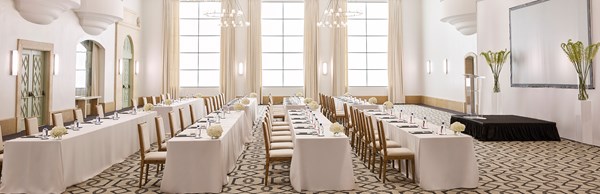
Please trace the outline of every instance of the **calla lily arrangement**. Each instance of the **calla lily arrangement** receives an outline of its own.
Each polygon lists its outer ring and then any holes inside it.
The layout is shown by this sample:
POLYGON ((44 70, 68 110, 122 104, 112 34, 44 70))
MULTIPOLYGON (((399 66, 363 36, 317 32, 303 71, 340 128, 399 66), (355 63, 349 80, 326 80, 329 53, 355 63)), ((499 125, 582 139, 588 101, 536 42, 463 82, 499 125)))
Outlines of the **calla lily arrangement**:
POLYGON ((487 51, 489 52, 482 52, 481 54, 486 60, 493 74, 494 80, 494 86, 493 91, 494 93, 498 93, 500 92, 499 81, 499 76, 501 72, 503 66, 506 60, 511 53, 512 52, 505 49, 497 52, 487 51))
POLYGON ((591 69, 592 62, 594 58, 597 53, 600 46, 600 42, 595 44, 592 44, 586 47, 585 48, 581 41, 573 42, 570 38, 567 43, 562 43, 561 47, 573 65, 578 75, 578 85, 579 89, 578 98, 580 100, 586 100, 589 98, 587 93, 586 86, 586 81, 591 69))

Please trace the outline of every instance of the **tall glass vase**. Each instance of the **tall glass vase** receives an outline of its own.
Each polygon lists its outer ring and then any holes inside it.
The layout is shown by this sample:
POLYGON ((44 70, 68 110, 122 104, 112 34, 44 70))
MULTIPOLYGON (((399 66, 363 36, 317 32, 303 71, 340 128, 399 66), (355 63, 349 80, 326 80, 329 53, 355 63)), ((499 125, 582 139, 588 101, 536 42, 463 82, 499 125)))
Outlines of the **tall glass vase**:
POLYGON ((578 99, 581 100, 587 100, 588 98, 587 90, 586 85, 586 77, 583 77, 580 73, 578 76, 578 91, 579 89, 578 95, 578 99))
POLYGON ((499 79, 499 75, 496 75, 495 73, 494 77, 494 81, 493 92, 495 93, 499 93, 500 91, 499 79))

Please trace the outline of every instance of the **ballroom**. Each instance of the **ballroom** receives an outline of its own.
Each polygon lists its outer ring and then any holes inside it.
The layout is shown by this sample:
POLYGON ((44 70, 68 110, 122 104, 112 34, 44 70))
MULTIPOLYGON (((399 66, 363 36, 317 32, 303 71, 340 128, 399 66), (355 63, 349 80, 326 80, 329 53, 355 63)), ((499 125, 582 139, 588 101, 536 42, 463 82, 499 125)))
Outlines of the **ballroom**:
POLYGON ((598 52, 600 45, 600 3, 595 0, 0 0, 0 115, 0 193, 433 193, 594 193, 600 190, 600 119, 600 93, 595 88, 600 73, 598 52))

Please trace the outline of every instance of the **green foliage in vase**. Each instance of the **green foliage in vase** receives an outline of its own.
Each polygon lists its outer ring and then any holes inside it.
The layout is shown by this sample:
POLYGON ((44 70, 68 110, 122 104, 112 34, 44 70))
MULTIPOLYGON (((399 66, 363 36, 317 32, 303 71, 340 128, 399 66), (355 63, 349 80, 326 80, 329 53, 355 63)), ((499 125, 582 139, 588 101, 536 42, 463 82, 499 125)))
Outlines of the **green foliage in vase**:
POLYGON ((487 51, 489 52, 482 52, 481 54, 486 60, 493 74, 494 78, 494 87, 493 91, 496 93, 500 92, 499 82, 498 80, 503 66, 506 60, 510 54, 511 52, 505 49, 497 52, 487 51))
POLYGON ((567 43, 562 43, 561 47, 573 65, 578 75, 579 85, 579 89, 578 100, 588 100, 588 95, 586 89, 586 80, 591 70, 592 61, 597 53, 600 46, 600 42, 595 44, 592 44, 586 47, 585 48, 581 41, 573 42, 570 38, 567 43))

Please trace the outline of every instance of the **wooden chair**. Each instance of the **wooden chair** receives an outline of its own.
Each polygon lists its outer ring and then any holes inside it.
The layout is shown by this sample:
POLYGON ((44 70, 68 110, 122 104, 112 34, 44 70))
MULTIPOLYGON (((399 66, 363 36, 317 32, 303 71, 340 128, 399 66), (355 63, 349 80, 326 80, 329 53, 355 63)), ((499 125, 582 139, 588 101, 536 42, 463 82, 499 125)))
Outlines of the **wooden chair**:
POLYGON ((155 116, 155 121, 157 137, 158 151, 167 151, 167 149, 166 142, 162 142, 167 140, 164 137, 164 123, 162 117, 158 116, 156 118, 155 116))
POLYGON ((265 148, 265 178, 264 182, 266 187, 268 185, 269 179, 268 177, 269 175, 270 164, 273 162, 280 161, 291 161, 293 153, 293 149, 272 149, 271 146, 271 141, 269 135, 267 124, 266 122, 263 122, 263 132, 265 148))
POLYGON ((171 135, 171 137, 174 137, 176 135, 179 130, 178 126, 176 126, 176 124, 175 113, 172 111, 171 110, 168 114, 169 119, 169 123, 171 135))
MULTIPOLYGON (((280 142, 272 142, 270 143, 271 147, 271 149, 291 149, 293 148, 293 144, 291 141, 287 142, 282 141, 280 142)), ((272 126, 269 125, 267 120, 265 119, 264 118, 264 123, 267 123, 267 125, 262 127, 266 127, 268 128, 267 131, 270 131, 274 133, 278 131, 273 131, 272 126)), ((289 128, 287 131, 289 132, 289 128)), ((272 136, 269 137, 272 138, 272 136)), ((290 137, 291 139, 291 136, 290 137)))
POLYGON ((204 101, 204 105, 206 110, 206 114, 208 114, 212 113, 212 109, 210 105, 210 99, 208 97, 204 97, 203 99, 204 101))
MULTIPOLYGON (((378 125, 377 129, 374 128, 373 124, 373 120, 370 115, 367 118, 367 128, 366 128, 369 135, 369 141, 371 148, 369 162, 370 166, 368 167, 371 168, 373 172, 375 169, 375 162, 377 155, 382 149, 381 143, 380 142, 380 138, 382 138, 379 133, 379 129, 383 129, 383 125, 379 126, 379 121, 377 125, 378 125)), ((383 139, 383 141, 385 141, 388 148, 400 148, 401 146, 400 144, 396 142, 391 140, 383 139)))
POLYGON ((343 124, 345 124, 346 120, 346 115, 344 111, 345 110, 340 110, 339 112, 336 108, 335 103, 335 99, 332 97, 330 97, 330 104, 332 113, 332 117, 334 121, 340 122, 343 124))
POLYGON ((278 130, 272 130, 276 127, 272 125, 272 121, 271 117, 267 114, 265 117, 265 122, 266 120, 269 128, 269 131, 271 131, 271 136, 291 136, 290 126, 277 126, 278 130))
POLYGON ((102 105, 98 105, 96 106, 98 115, 100 118, 105 118, 105 115, 104 110, 102 105))
POLYGON ((184 130, 190 126, 192 125, 188 122, 188 121, 185 116, 185 113, 184 108, 179 108, 179 118, 181 130, 184 130))
POLYGON ((264 120, 265 123, 267 123, 267 131, 266 131, 270 141, 273 142, 292 142, 292 137, 289 135, 284 135, 274 136, 273 133, 273 128, 270 124, 269 126, 269 118, 267 117, 265 117, 264 120))
POLYGON ((193 105, 190 104, 189 106, 188 104, 190 112, 190 116, 192 124, 198 121, 199 120, 200 120, 199 116, 198 118, 195 111, 193 105))
POLYGON ((37 117, 31 117, 25 119, 25 132, 27 136, 34 135, 40 132, 39 131, 38 121, 37 117))
POLYGON ((153 105, 157 105, 157 101, 155 96, 151 96, 151 102, 153 105))
POLYGON ((148 181, 149 167, 150 164, 157 164, 157 174, 161 167, 164 163, 165 165, 167 152, 150 152, 150 148, 146 149, 144 142, 144 137, 145 137, 144 133, 147 129, 147 123, 146 122, 138 124, 138 131, 140 147, 140 169, 139 186, 141 189, 142 183, 142 177, 144 177, 144 165, 146 169, 145 176, 145 181, 144 185, 148 181))
MULTIPOLYGON (((411 168, 411 174, 413 175, 412 182, 415 183, 415 163, 414 152, 406 148, 388 148, 386 142, 385 133, 383 127, 379 127, 380 144, 382 145, 382 153, 380 156, 380 164, 381 168, 380 169, 379 178, 383 180, 383 183, 385 183, 386 179, 385 175, 388 161, 393 161, 398 160, 400 165, 401 160, 406 160, 406 177, 409 178, 409 161, 411 168)), ((383 126, 382 121, 378 121, 378 125, 383 126)), ((401 171, 401 167, 399 167, 399 171, 401 171)))
POLYGON ((4 142, 2 136, 3 136, 2 134, 2 130, 0 125, 0 153, 1 151, 0 156, 0 177, 2 173, 3 161, 3 156, 4 146, 4 142))
POLYGON ((74 109, 73 111, 75 118, 75 120, 79 122, 80 123, 84 123, 84 119, 82 110, 80 109, 74 109))
POLYGON ((172 99, 172 97, 170 93, 167 93, 166 95, 167 99, 172 99))
POLYGON ((132 107, 138 107, 139 106, 138 101, 138 100, 134 98, 135 99, 131 99, 132 105, 132 107))
POLYGON ((213 107, 213 111, 219 110, 220 108, 218 105, 218 103, 217 96, 213 96, 212 98, 211 96, 211 103, 213 107))
POLYGON ((165 102, 165 101, 167 98, 165 94, 161 94, 160 98, 161 96, 161 102, 165 102))
MULTIPOLYGON (((274 126, 289 126, 288 122, 282 121, 275 121, 275 120, 272 114, 269 114, 270 118, 272 122, 270 123, 274 126)), ((266 112, 269 113, 270 113, 271 106, 266 106, 266 112)))
POLYGON ((144 97, 142 98, 143 102, 142 106, 146 106, 144 105, 148 104, 148 102, 147 97, 144 97))
POLYGON ((63 127, 64 127, 64 123, 62 113, 56 113, 52 114, 52 121, 54 122, 52 122, 54 126, 63 127))

